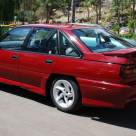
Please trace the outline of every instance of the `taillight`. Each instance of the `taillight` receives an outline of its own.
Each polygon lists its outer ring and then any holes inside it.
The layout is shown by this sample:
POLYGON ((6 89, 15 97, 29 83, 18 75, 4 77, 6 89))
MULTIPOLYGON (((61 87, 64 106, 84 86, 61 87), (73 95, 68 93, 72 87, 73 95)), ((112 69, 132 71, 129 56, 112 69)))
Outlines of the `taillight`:
POLYGON ((132 78, 136 78, 136 65, 122 65, 121 67, 120 76, 125 79, 132 78))

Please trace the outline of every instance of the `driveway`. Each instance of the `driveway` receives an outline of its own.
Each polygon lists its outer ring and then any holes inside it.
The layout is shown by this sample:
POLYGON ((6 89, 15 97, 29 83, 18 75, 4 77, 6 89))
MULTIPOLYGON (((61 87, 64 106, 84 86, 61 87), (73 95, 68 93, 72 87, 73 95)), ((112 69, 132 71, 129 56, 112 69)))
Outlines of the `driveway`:
POLYGON ((19 87, 10 86, 2 84, 0 84, 0 136, 136 136, 136 103, 131 107, 124 109, 114 109, 90 107, 84 107, 80 110, 73 114, 69 114, 58 111, 54 106, 50 98, 47 98, 33 93, 19 88, 19 87))

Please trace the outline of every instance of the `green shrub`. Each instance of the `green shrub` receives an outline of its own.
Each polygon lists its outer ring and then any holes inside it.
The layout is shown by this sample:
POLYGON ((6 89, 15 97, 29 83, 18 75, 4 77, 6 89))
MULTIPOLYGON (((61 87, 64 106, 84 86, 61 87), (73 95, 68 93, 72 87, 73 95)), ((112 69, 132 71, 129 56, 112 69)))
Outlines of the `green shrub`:
POLYGON ((127 38, 129 39, 133 36, 130 34, 119 34, 120 37, 127 38))
POLYGON ((63 23, 61 21, 57 21, 57 23, 63 23))
POLYGON ((136 24, 136 21, 134 20, 130 20, 128 23, 128 28, 130 29, 134 29, 136 24))
POLYGON ((111 14, 109 14, 106 20, 108 22, 110 22, 113 17, 113 15, 111 14))
POLYGON ((53 20, 52 23, 56 23, 57 22, 53 20))
POLYGON ((119 27, 116 23, 114 24, 113 24, 111 28, 112 28, 114 33, 116 33, 117 30, 119 35, 120 25, 119 27))
POLYGON ((134 33, 131 39, 136 41, 136 35, 134 33))
POLYGON ((61 18, 61 15, 57 15, 56 18, 61 18))

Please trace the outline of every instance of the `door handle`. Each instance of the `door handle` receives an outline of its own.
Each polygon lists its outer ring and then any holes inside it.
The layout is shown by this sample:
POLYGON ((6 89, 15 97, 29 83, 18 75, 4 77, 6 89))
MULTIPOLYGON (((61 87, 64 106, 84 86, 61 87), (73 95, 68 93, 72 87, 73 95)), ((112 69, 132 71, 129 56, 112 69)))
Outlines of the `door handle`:
POLYGON ((18 55, 13 55, 12 58, 14 59, 18 59, 18 55))
POLYGON ((53 60, 49 59, 46 59, 45 63, 48 64, 52 64, 53 60))

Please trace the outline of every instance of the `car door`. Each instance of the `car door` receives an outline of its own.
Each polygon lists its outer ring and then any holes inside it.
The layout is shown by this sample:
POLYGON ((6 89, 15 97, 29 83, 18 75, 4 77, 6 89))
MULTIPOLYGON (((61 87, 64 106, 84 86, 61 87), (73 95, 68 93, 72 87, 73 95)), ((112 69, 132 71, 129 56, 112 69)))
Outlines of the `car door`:
POLYGON ((23 83, 37 87, 42 87, 42 85, 45 86, 45 84, 44 85, 41 83, 45 83, 50 74, 51 74, 55 67, 58 59, 58 47, 57 32, 55 29, 47 28, 35 28, 31 35, 26 47, 25 51, 21 54, 19 65, 19 72, 21 80, 23 83))
POLYGON ((20 82, 20 78, 19 76, 18 69, 19 59, 22 51, 22 47, 26 38, 28 34, 31 29, 30 27, 24 28, 26 27, 18 27, 7 33, 2 37, 1 36, 0 43, 0 77, 7 79, 8 79, 20 82))

